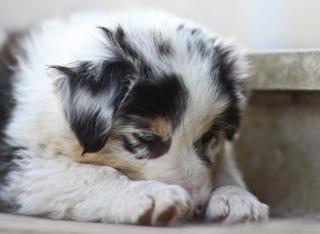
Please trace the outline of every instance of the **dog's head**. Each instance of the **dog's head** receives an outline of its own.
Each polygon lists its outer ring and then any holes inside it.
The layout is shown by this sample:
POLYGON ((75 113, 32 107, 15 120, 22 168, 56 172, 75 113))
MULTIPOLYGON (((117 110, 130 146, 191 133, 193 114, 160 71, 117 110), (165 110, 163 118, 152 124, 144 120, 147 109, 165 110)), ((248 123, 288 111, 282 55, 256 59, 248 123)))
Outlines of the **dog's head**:
POLYGON ((80 162, 98 163, 114 167, 134 179, 156 180, 185 187, 200 202, 206 202, 214 183, 214 175, 217 168, 224 140, 232 140, 239 125, 240 116, 245 100, 244 91, 244 81, 246 77, 246 65, 242 55, 232 46, 201 28, 195 27, 190 24, 172 23, 165 21, 165 25, 152 28, 117 26, 111 29, 101 27, 96 30, 102 39, 105 56, 92 61, 81 61, 71 66, 54 66, 60 75, 57 85, 66 118, 79 144, 74 151, 80 162))

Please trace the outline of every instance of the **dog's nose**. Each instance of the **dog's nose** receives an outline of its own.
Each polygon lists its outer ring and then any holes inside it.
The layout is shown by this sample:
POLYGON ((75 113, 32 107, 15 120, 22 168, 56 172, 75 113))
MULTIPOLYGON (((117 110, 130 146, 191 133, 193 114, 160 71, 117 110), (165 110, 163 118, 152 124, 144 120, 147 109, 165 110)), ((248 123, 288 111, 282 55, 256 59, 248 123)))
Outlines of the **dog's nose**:
POLYGON ((196 206, 194 210, 193 215, 195 219, 201 219, 203 217, 204 213, 204 207, 203 205, 200 205, 196 206))

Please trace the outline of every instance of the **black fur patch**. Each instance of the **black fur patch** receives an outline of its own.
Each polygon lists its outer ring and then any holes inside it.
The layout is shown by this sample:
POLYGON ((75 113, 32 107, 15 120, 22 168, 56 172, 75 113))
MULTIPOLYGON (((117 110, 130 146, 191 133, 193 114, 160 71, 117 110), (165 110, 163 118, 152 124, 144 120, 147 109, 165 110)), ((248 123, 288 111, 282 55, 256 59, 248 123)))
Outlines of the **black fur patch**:
POLYGON ((159 42, 158 47, 159 54, 162 56, 170 56, 172 54, 173 50, 169 42, 170 41, 164 40, 163 40, 159 42))
POLYGON ((83 153, 99 151, 105 144, 108 138, 110 130, 112 126, 113 119, 116 114, 121 102, 126 94, 132 77, 130 75, 134 70, 130 64, 124 60, 104 61, 102 65, 96 67, 87 62, 82 63, 76 67, 70 68, 58 66, 52 66, 66 76, 60 81, 59 86, 64 103, 64 111, 72 129, 84 149, 83 153), (88 103, 96 103, 96 107, 85 106, 79 102, 78 97, 86 94, 88 103))
POLYGON ((161 137, 155 135, 151 137, 150 136, 146 137, 142 137, 137 134, 134 134, 135 139, 142 145, 146 147, 146 148, 149 153, 147 156, 149 158, 157 158, 161 156, 169 150, 171 142, 170 140, 163 141, 163 139, 161 139, 161 137))
POLYGON ((207 149, 207 146, 202 144, 201 138, 200 140, 199 140, 194 143, 194 147, 196 151, 197 156, 203 161, 205 165, 209 167, 212 163, 208 157, 206 153, 207 149))
POLYGON ((17 65, 17 61, 13 53, 13 50, 18 50, 17 45, 20 34, 18 33, 13 33, 8 36, 7 40, 4 44, 0 49, 0 139, 3 139, 4 135, 3 134, 3 130, 6 125, 7 124, 15 104, 15 101, 13 97, 13 79, 12 77, 14 72, 12 68, 17 65))
POLYGON ((141 116, 146 117, 151 119, 159 117, 166 119, 172 123, 173 128, 177 127, 179 123, 186 108, 188 97, 188 93, 186 88, 180 80, 177 75, 171 74, 155 78, 152 80, 145 80, 139 81, 131 91, 121 111, 122 116, 127 114, 141 116))
MULTIPOLYGON (((120 119, 130 125, 136 126, 141 132, 150 130, 151 119, 162 118, 168 121, 168 123, 172 125, 173 130, 179 125, 185 111, 188 99, 188 93, 186 88, 180 79, 177 75, 172 74, 170 75, 165 75, 151 79, 146 79, 138 81, 129 94, 119 113, 120 119)), ((127 138, 123 138, 123 146, 138 158, 155 158, 159 157, 168 151, 170 147, 171 139, 165 140, 158 136, 150 134, 148 137, 133 134, 134 142, 127 138), (143 155, 139 155, 139 152, 143 152, 143 155)))
POLYGON ((214 123, 208 132, 205 133, 201 138, 196 141, 193 145, 199 158, 208 166, 211 166, 212 162, 211 161, 208 157, 206 153, 207 153, 208 145, 211 140, 213 140, 213 137, 218 143, 219 137, 219 133, 222 128, 218 125, 215 123, 214 123))
MULTIPOLYGON (((4 133, 4 129, 8 123, 10 119, 13 110, 15 106, 15 100, 13 94, 13 87, 14 77, 13 79, 14 72, 13 68, 17 65, 17 61, 15 57, 14 53, 20 51, 18 44, 19 38, 23 35, 20 33, 13 33, 8 36, 7 40, 0 49, 0 188, 7 184, 6 177, 8 173, 16 168, 18 166, 12 160, 18 158, 17 152, 20 148, 13 147, 8 145, 5 140, 6 137, 4 133)), ((11 211, 16 208, 14 204, 7 204, 0 200, 0 211, 11 211)))
MULTIPOLYGON (((7 176, 9 172, 14 170, 18 170, 18 165, 15 164, 13 160, 17 160, 22 157, 19 155, 19 151, 23 149, 22 148, 14 147, 10 146, 4 142, 2 142, 4 141, 0 142, 0 189, 8 184, 7 180, 7 176)), ((0 211, 3 212, 11 212, 15 210, 16 210, 18 205, 13 203, 8 203, 0 199, 0 211)))
POLYGON ((125 56, 127 56, 133 59, 138 59, 139 56, 136 50, 134 50, 132 46, 129 43, 126 37, 126 35, 122 27, 118 26, 115 30, 111 30, 104 27, 99 27, 104 33, 115 48, 112 49, 115 55, 118 55, 118 57, 125 56))
POLYGON ((165 56, 167 57, 172 55, 173 53, 173 49, 170 43, 169 39, 163 38, 164 37, 160 34, 162 33, 157 33, 153 32, 153 36, 154 42, 157 48, 158 52, 160 56, 165 56))
POLYGON ((99 27, 103 32, 106 36, 106 37, 111 43, 112 47, 107 47, 107 49, 112 51, 115 57, 121 60, 135 61, 134 62, 136 71, 140 78, 144 79, 148 79, 152 77, 153 73, 151 68, 150 67, 136 49, 135 50, 131 44, 130 44, 126 34, 122 27, 118 26, 115 30, 113 30, 103 27, 99 27))
POLYGON ((233 69, 236 69, 235 62, 236 64, 236 60, 232 59, 232 48, 224 48, 217 46, 214 49, 212 60, 211 75, 213 80, 218 80, 218 89, 221 97, 227 97, 229 100, 229 105, 225 111, 219 116, 219 123, 225 128, 226 132, 226 136, 228 140, 232 140, 239 127, 241 118, 241 111, 239 108, 239 103, 240 101, 236 94, 239 90, 244 88, 242 84, 237 83, 237 78, 233 75, 238 73, 233 69))

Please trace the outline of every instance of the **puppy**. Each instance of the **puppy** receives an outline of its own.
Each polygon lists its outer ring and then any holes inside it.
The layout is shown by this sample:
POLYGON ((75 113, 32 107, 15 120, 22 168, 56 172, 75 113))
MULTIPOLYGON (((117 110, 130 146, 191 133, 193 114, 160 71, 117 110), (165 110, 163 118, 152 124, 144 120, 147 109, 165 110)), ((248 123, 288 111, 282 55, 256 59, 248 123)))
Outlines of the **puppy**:
POLYGON ((264 220, 268 219, 268 208, 247 191, 233 160, 232 142, 239 126, 240 117, 246 101, 245 82, 248 68, 245 57, 234 45, 194 23, 162 12, 149 10, 108 13, 77 14, 65 19, 54 19, 34 27, 23 35, 10 35, 1 50, 0 75, 0 137, 1 209, 12 213, 82 221, 151 225, 164 225, 191 219, 199 219, 229 223, 264 220))

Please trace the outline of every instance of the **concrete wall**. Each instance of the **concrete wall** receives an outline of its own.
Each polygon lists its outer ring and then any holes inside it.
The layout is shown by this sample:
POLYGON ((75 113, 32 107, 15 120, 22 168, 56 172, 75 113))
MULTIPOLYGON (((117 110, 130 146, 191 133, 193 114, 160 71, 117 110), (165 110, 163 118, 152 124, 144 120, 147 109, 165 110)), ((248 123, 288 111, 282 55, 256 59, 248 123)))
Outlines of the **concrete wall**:
POLYGON ((318 107, 320 103, 320 92, 303 91, 295 91, 275 92, 271 91, 263 92, 255 92, 248 108, 242 125, 241 136, 237 145, 238 159, 240 165, 249 189, 270 206, 273 215, 284 217, 301 216, 320 218, 320 185, 319 181, 320 173, 320 149, 319 145, 320 131, 320 121, 319 123, 320 109, 318 107))
POLYGON ((252 93, 249 104, 244 116, 236 149, 238 161, 249 189, 265 202, 270 205, 272 214, 283 217, 302 216, 313 217, 320 220, 320 147, 319 143, 320 135, 320 123, 319 119, 320 113, 320 69, 319 65, 320 57, 320 51, 264 53, 251 55, 252 63, 257 69, 253 76, 251 85, 252 93))

